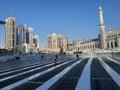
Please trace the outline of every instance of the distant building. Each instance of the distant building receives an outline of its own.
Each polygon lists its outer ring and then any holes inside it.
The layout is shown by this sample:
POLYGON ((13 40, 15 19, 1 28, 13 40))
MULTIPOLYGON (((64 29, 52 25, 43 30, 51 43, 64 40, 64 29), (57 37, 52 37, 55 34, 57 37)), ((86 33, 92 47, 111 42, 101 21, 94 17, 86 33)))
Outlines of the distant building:
POLYGON ((11 50, 15 51, 16 45, 16 20, 12 14, 10 17, 5 20, 6 24, 5 25, 6 32, 5 33, 5 48, 11 50))
POLYGON ((33 43, 33 28, 29 27, 28 26, 26 33, 26 42, 28 45, 28 52, 35 52, 36 51, 33 43))
POLYGON ((20 24, 22 25, 19 25, 17 29, 18 29, 18 30, 19 40, 18 38, 19 44, 27 43, 26 42, 26 25, 24 24, 20 24))
POLYGON ((88 51, 103 50, 120 50, 120 29, 114 30, 108 31, 110 32, 105 32, 105 28, 103 16, 103 12, 102 7, 99 8, 99 12, 100 24, 99 23, 100 31, 100 35, 99 33, 98 38, 87 40, 77 40, 73 41, 73 46, 69 45, 69 47, 73 47, 73 51, 72 49, 73 52, 82 51, 86 52, 88 51))
POLYGON ((53 34, 48 35, 47 40, 47 45, 45 49, 47 52, 66 52, 68 48, 68 38, 60 34, 53 33, 53 34))
POLYGON ((74 49, 73 47, 74 52, 78 52, 79 50, 79 52, 83 51, 87 52, 88 51, 99 50, 100 48, 99 44, 100 45, 98 38, 95 39, 87 40, 75 40, 73 43, 74 47, 73 45, 74 49))
POLYGON ((27 29, 26 24, 21 24, 17 26, 16 25, 16 17, 15 19, 13 15, 10 16, 10 17, 5 20, 5 22, 1 21, 0 20, 0 24, 5 24, 5 30, 6 28, 5 37, 5 48, 15 54, 15 53, 18 54, 34 52, 38 52, 39 48, 39 36, 37 35, 36 34, 33 38, 33 28, 29 27, 27 29))
POLYGON ((38 35, 34 35, 33 38, 33 43, 36 48, 39 48, 39 36, 38 35))
POLYGON ((34 48, 33 52, 38 52, 39 50, 39 36, 38 35, 34 35, 33 38, 33 48, 34 48))
POLYGON ((26 43, 28 44, 32 44, 33 42, 33 28, 29 27, 28 27, 26 31, 26 43))
POLYGON ((38 52, 39 50, 39 36, 37 35, 33 36, 33 28, 29 28, 31 27, 27 28, 25 24, 22 24, 18 26, 16 32, 17 32, 16 35, 17 36, 16 39, 16 50, 17 52, 22 54, 23 53, 38 52))
POLYGON ((18 26, 16 32, 17 30, 16 37, 16 43, 17 41, 16 46, 16 50, 22 53, 26 53, 27 51, 26 38, 26 25, 24 24, 22 24, 18 26))

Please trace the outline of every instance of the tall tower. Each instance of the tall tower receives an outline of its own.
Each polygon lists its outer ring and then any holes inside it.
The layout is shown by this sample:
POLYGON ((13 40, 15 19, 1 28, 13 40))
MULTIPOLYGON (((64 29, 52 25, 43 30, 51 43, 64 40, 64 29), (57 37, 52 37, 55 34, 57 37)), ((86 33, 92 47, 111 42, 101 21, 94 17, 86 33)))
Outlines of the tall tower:
POLYGON ((33 47, 34 49, 33 44, 33 28, 29 27, 28 26, 26 33, 26 42, 28 46, 28 52, 32 52, 34 50, 33 47))
POLYGON ((32 44, 33 42, 33 28, 29 27, 28 29, 27 27, 26 36, 26 43, 28 44, 32 44))
POLYGON ((19 44, 22 45, 24 43, 26 43, 26 25, 24 24, 20 24, 22 25, 19 25, 17 29, 18 29, 19 36, 19 40, 18 38, 19 41, 19 44))
POLYGON ((16 47, 16 20, 12 14, 10 17, 5 20, 6 24, 5 25, 6 30, 5 35, 5 46, 6 48, 14 51, 16 47))
POLYGON ((103 17, 103 12, 102 7, 99 7, 99 13, 100 25, 99 24, 100 30, 100 39, 101 49, 106 49, 106 38, 105 27, 103 17))
POLYGON ((16 39, 18 50, 18 51, 22 53, 26 52, 26 45, 25 47, 26 41, 26 24, 22 24, 18 26, 17 29, 16 39))

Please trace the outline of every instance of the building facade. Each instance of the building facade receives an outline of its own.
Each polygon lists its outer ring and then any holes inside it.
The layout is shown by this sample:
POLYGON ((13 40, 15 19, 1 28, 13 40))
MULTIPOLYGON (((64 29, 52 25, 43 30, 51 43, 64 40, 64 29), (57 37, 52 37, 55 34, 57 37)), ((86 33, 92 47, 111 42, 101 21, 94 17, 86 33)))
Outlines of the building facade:
POLYGON ((6 49, 12 51, 15 55, 15 53, 17 54, 22 53, 20 54, 24 53, 37 52, 39 48, 39 36, 37 35, 36 34, 33 38, 33 28, 29 27, 27 28, 26 24, 21 24, 17 26, 16 25, 16 19, 12 14, 10 17, 5 20, 5 22, 2 22, 0 23, 5 24, 5 30, 6 28, 5 37, 5 47, 6 49))
POLYGON ((47 45, 45 49, 47 52, 66 52, 68 49, 68 38, 60 34, 53 33, 53 34, 48 35, 47 40, 47 45))
POLYGON ((26 43, 28 44, 32 44, 33 42, 33 28, 29 27, 28 27, 26 31, 26 43))
POLYGON ((24 24, 22 24, 18 26, 16 32, 17 32, 16 35, 16 51, 22 53, 26 53, 27 52, 26 39, 26 25, 24 24))
POLYGON ((26 25, 24 24, 22 24, 18 26, 17 29, 19 37, 18 38, 19 44, 27 43, 26 42, 26 25))
POLYGON ((37 35, 33 36, 33 28, 29 28, 31 27, 27 28, 25 24, 22 24, 18 26, 16 32, 17 32, 16 35, 16 51, 21 54, 23 53, 38 52, 39 48, 39 36, 37 35))
POLYGON ((33 52, 35 52, 39 51, 39 36, 38 35, 34 35, 33 38, 33 43, 34 49, 35 51, 33 52))
MULTIPOLYGON (((73 46, 73 50, 70 51, 76 52, 81 51, 85 52, 92 51, 107 50, 120 50, 120 29, 115 30, 111 30, 108 32, 105 31, 105 26, 104 22, 103 13, 102 7, 99 7, 99 15, 100 25, 99 23, 100 32, 98 36, 99 37, 94 39, 88 40, 77 40, 73 41, 72 48, 73 46)), ((71 47, 71 45, 68 46, 71 47)))
POLYGON ((28 52, 35 52, 36 51, 34 46, 33 39, 33 28, 29 27, 28 26, 26 33, 26 42, 28 46, 28 52))
POLYGON ((12 15, 4 21, 6 22, 5 27, 6 31, 5 32, 5 48, 11 50, 15 51, 16 45, 16 17, 15 19, 13 15, 12 15))

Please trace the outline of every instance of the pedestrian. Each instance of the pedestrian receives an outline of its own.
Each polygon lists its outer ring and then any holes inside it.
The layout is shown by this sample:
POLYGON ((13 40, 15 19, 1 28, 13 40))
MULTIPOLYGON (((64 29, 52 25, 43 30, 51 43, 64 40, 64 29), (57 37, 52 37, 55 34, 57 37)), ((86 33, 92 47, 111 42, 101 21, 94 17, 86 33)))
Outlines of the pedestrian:
POLYGON ((78 53, 76 56, 77 60, 79 57, 78 53))
POLYGON ((56 64, 58 57, 57 53, 55 56, 54 63, 56 64))

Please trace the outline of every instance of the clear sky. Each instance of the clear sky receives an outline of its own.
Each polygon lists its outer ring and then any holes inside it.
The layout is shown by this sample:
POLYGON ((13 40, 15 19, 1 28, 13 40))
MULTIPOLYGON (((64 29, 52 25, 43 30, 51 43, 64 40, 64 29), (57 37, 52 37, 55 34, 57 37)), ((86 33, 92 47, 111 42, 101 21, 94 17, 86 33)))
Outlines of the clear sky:
MULTIPOLYGON (((17 25, 21 24, 25 24, 29 27, 32 27, 34 30, 34 34, 38 34, 40 38, 40 45, 42 46, 46 45, 46 38, 48 34, 55 33, 63 34, 63 35, 68 37, 70 42, 72 42, 72 40, 87 39, 97 38, 100 30, 99 29, 99 19, 98 10, 99 6, 102 6, 104 13, 104 20, 106 28, 106 31, 113 29, 115 29, 120 28, 120 0, 0 0, 0 20, 4 20, 10 16, 10 14, 11 10, 14 14, 15 19, 16 18, 17 25)), ((3 26, 0 26, 0 45, 5 45, 5 30, 3 26)))

